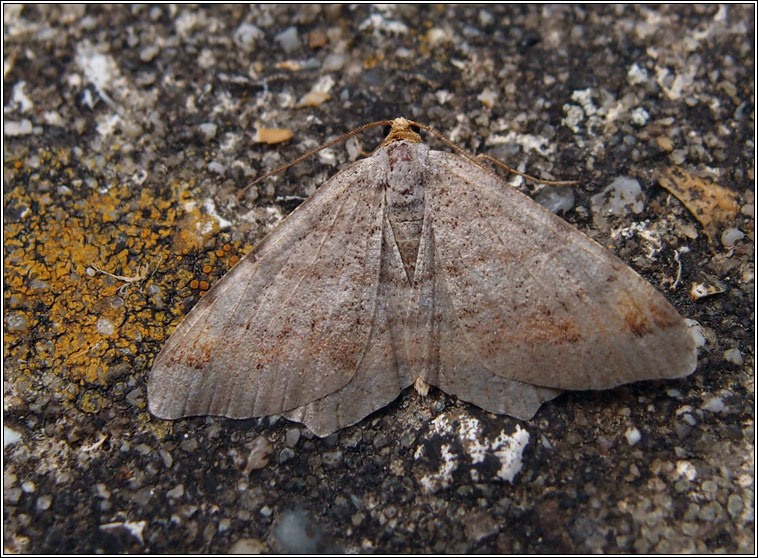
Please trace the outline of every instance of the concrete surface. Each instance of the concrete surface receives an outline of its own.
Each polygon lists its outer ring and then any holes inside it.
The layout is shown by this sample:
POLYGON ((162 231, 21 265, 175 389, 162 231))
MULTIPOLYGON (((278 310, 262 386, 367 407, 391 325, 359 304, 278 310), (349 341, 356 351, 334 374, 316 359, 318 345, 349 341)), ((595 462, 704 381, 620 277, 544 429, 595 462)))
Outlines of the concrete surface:
MULTIPOLYGON (((189 6, 4 6, 4 549, 36 553, 161 552, 644 552, 754 552, 754 5, 590 6, 189 6), (432 125, 471 153, 487 153, 531 174, 581 181, 562 216, 605 245, 665 294, 702 335, 698 370, 680 382, 640 383, 605 392, 565 394, 546 404, 530 422, 495 416, 434 390, 424 399, 411 390, 360 423, 322 440, 280 417, 242 421, 202 418, 170 422, 153 419, 146 410, 146 374, 167 336, 200 295, 320 183, 382 138, 379 130, 329 150, 254 188, 241 204, 234 195, 253 178, 360 124, 401 115, 432 125), (708 178, 735 193, 739 209, 723 230, 738 229, 710 243, 693 214, 657 184, 654 172, 674 167, 708 178), (641 185, 641 198, 607 219, 593 212, 590 199, 619 177, 630 177, 641 185), (258 129, 288 128, 293 139, 275 146, 255 142, 258 129), (693 282, 722 292, 693 301, 688 294, 693 282)), ((512 181, 532 197, 545 193, 537 185, 512 181)))

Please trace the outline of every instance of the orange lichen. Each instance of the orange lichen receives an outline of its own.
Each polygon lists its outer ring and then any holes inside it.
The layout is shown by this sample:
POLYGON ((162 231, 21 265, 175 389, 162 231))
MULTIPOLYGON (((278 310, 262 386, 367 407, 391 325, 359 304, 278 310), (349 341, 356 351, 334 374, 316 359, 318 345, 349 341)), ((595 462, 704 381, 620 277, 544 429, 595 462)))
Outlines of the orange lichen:
POLYGON ((172 248, 176 253, 183 254, 196 251, 202 248, 206 241, 218 232, 218 225, 216 221, 208 215, 202 213, 197 209, 193 207, 177 222, 177 229, 172 238, 172 248))
POLYGON ((373 54, 363 61, 363 68, 367 70, 372 69, 380 62, 385 58, 381 53, 377 54, 373 54))
MULTIPOLYGON (((196 204, 188 203, 187 183, 176 181, 162 197, 156 197, 152 188, 135 189, 133 185, 111 182, 100 176, 97 189, 84 184, 69 165, 89 168, 65 149, 37 151, 39 164, 33 169, 21 163, 17 156, 5 160, 4 169, 6 184, 3 201, 6 215, 4 227, 5 304, 13 313, 12 327, 5 326, 4 357, 15 364, 5 368, 7 381, 23 386, 26 379, 52 374, 62 379, 55 388, 58 395, 78 406, 83 412, 97 412, 102 406, 101 398, 85 390, 87 386, 105 385, 119 375, 108 372, 121 369, 143 373, 173 327, 187 311, 187 298, 198 293, 192 291, 192 269, 201 252, 218 232, 218 224, 196 204)), ((198 282, 194 288, 208 289, 208 281, 198 282)))

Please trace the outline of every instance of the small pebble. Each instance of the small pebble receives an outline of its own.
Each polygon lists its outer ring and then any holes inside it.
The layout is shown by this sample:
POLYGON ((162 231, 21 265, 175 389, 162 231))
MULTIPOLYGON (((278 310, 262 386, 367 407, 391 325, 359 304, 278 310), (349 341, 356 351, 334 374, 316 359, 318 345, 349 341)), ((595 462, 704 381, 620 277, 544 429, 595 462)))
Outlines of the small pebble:
POLYGON ((274 41, 280 44, 283 50, 288 54, 296 50, 300 45, 300 40, 297 29, 293 26, 288 28, 274 37, 274 41))
POLYGON ((718 491, 718 487, 716 483, 711 480, 707 480, 702 483, 701 488, 704 492, 714 494, 718 491))
POLYGON ((483 9, 479 11, 478 16, 479 23, 482 27, 486 27, 490 25, 495 20, 491 13, 483 9))
POLYGON ((275 144, 287 141, 293 137, 293 133, 288 129, 263 128, 259 128, 256 133, 254 140, 260 143, 275 144))
POLYGON ((237 540, 230 548, 228 553, 233 554, 263 554, 266 550, 265 545, 257 539, 252 539, 246 538, 237 540))
POLYGON ((285 442, 286 446, 290 448, 294 448, 297 444, 300 438, 301 433, 299 428, 291 428, 286 431, 285 438, 285 442))
POLYGON ((735 519, 740 515, 743 509, 743 500, 739 495, 733 494, 729 496, 727 503, 727 510, 730 516, 735 519))
POLYGON ((626 430, 625 435, 630 446, 634 446, 641 438, 641 433, 637 428, 632 426, 626 430))
POLYGON ((720 413, 724 411, 726 407, 722 399, 714 396, 706 400, 702 407, 705 410, 714 413, 720 413))
POLYGON ((184 494, 184 488, 183 484, 178 484, 176 487, 168 491, 166 494, 169 498, 177 499, 181 498, 184 494))
POLYGON ((639 85, 647 82, 649 78, 646 69, 639 66, 638 64, 634 63, 629 69, 627 73, 627 81, 632 85, 639 85))
POLYGON ((724 352, 723 356, 726 361, 736 365, 741 366, 744 362, 742 355, 738 348, 734 347, 735 348, 731 348, 724 352))
POLYGON ((288 447, 283 449, 282 450, 279 455, 279 463, 284 463, 289 460, 293 458, 295 454, 294 450, 288 447))
POLYGON ((233 41, 245 49, 249 49, 251 47, 260 39, 264 37, 264 33, 256 26, 248 23, 243 23, 237 27, 233 34, 233 41))
POLYGON ((115 331, 115 325, 109 319, 105 318, 100 318, 97 322, 96 327, 97 331, 102 335, 109 336, 113 335, 115 331))
POLYGON ((721 239, 722 245, 726 248, 730 248, 734 246, 737 242, 745 238, 745 234, 737 228, 730 228, 723 231, 721 235, 721 239))
POLYGON ((217 124, 210 122, 199 124, 198 128, 205 141, 209 141, 215 137, 217 133, 217 124))
POLYGON ((671 139, 666 136, 659 136, 655 139, 658 145, 663 151, 669 152, 673 150, 674 145, 671 139))
POLYGON ((341 53, 334 53, 327 55, 324 59, 322 67, 324 71, 328 72, 332 72, 341 70, 344 66, 347 60, 346 55, 341 53))
POLYGON ((171 467, 173 463, 173 458, 170 452, 162 448, 159 450, 159 454, 166 468, 171 468, 171 467))
POLYGON ((334 553, 342 550, 328 543, 326 535, 321 527, 314 523, 300 510, 284 512, 273 531, 274 537, 287 553, 294 554, 334 553))
POLYGON ((160 51, 159 47, 156 45, 149 45, 143 49, 140 53, 140 60, 146 63, 151 61, 157 56, 160 51))
POLYGON ((28 135, 32 133, 33 129, 31 121, 29 119, 25 119, 20 122, 18 122, 7 120, 4 121, 4 136, 19 136, 28 135))
POLYGON ((671 152, 670 158, 673 163, 677 165, 682 165, 686 159, 688 154, 686 149, 678 149, 671 152))
POLYGON ((560 186, 561 187, 545 187, 536 196, 535 201, 553 213, 566 212, 573 208, 575 201, 575 196, 573 188, 560 186))
POLYGON ((338 451, 326 452, 322 455, 322 461, 326 466, 331 467, 336 467, 342 462, 343 456, 341 451, 337 450, 338 451))
POLYGON ((258 470, 263 468, 269 464, 269 457, 273 450, 272 445, 264 435, 260 435, 252 443, 253 446, 249 455, 246 466, 244 470, 246 474, 250 474, 254 470, 258 470))
POLYGON ((493 107, 497 100, 497 93, 490 89, 486 89, 482 91, 478 97, 478 100, 484 105, 489 108, 493 107))
POLYGON ((621 176, 616 178, 601 192, 591 197, 590 204, 593 215, 596 218, 624 215, 630 210, 634 213, 640 213, 644 208, 644 199, 640 184, 635 178, 621 176))
POLYGON ((12 488, 7 488, 3 490, 3 501, 8 504, 15 505, 19 502, 22 494, 22 489, 18 487, 12 488))
POLYGON ((647 123, 650 118, 649 114, 643 107, 638 107, 633 110, 631 114, 633 123, 638 126, 643 126, 647 123))
POLYGON ((43 495, 38 498, 36 502, 36 509, 39 511, 44 511, 48 510, 51 506, 52 502, 52 495, 43 495))
POLYGON ((17 312, 6 315, 5 321, 7 330, 10 331, 26 331, 28 326, 27 319, 25 314, 21 312, 17 312))
POLYGON ((188 453, 194 452, 197 448, 199 444, 196 438, 187 438, 180 443, 179 446, 182 450, 188 453))
POLYGON ((221 175, 225 174, 226 169, 224 165, 214 160, 215 161, 211 161, 208 165, 208 170, 217 174, 221 175))
POLYGON ((324 32, 320 30, 313 30, 308 35, 308 44, 311 49, 316 49, 321 48, 327 44, 328 38, 324 32))

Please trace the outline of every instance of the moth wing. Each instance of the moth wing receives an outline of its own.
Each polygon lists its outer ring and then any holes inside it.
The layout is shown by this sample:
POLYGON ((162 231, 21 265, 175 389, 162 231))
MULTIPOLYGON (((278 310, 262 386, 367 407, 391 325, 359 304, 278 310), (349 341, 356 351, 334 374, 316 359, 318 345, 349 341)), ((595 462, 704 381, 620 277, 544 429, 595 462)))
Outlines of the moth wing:
MULTIPOLYGON (((490 375, 541 387, 560 389, 603 389, 638 380, 683 377, 693 372, 697 364, 695 342, 684 320, 659 292, 611 253, 532 200, 479 167, 454 155, 436 151, 430 152, 429 177, 424 187, 435 248, 434 274, 449 298, 455 327, 460 333, 455 350, 464 353, 490 375)), ((438 368, 437 386, 479 405, 481 383, 467 381, 443 363, 438 368)))
POLYGON ((383 236, 377 296, 372 319, 372 327, 366 349, 353 377, 341 389, 283 414, 289 419, 304 423, 312 432, 322 437, 344 427, 354 424, 392 401, 406 388, 410 386, 413 380, 408 367, 406 340, 404 334, 405 321, 412 293, 406 277, 402 260, 386 214, 383 218, 383 236))
POLYGON ((336 392, 351 380, 367 348, 372 328, 384 326, 372 322, 377 295, 381 256, 383 197, 381 189, 370 184, 376 160, 368 159, 355 163, 328 181, 243 259, 199 301, 170 338, 155 361, 148 380, 148 399, 151 412, 162 419, 207 414, 241 418, 281 413, 336 392))
POLYGON ((423 363, 418 369, 422 378, 428 383, 491 412, 510 415, 523 420, 531 419, 543 403, 559 395, 562 391, 511 379, 501 372, 497 372, 482 360, 480 340, 473 331, 466 330, 461 318, 476 309, 469 307, 472 301, 464 300, 454 305, 450 292, 445 271, 441 267, 439 252, 445 248, 439 245, 433 224, 437 222, 433 207, 427 205, 424 221, 415 278, 416 289, 413 307, 417 309, 416 330, 421 333, 414 336, 412 331, 408 333, 418 341, 411 345, 416 362, 423 363))

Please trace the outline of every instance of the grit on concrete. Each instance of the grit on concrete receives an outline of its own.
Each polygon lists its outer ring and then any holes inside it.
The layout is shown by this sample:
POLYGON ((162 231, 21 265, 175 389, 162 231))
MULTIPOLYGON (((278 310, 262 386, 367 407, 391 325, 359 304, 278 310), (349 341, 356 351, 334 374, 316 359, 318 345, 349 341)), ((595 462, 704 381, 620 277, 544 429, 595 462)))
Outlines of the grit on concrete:
MULTIPOLYGON (((4 546, 7 551, 38 553, 343 551, 350 552, 750 552, 754 550, 754 6, 432 6, 337 5, 331 6, 11 6, 4 7, 4 546), (386 408, 324 440, 279 417, 241 421, 206 417, 170 422, 152 418, 146 408, 146 375, 173 327, 208 287, 328 176, 380 140, 379 130, 331 149, 254 188, 241 203, 234 194, 260 174, 362 123, 399 116, 430 124, 473 153, 487 153, 534 175, 581 180, 574 192, 562 192, 563 217, 609 248, 662 291, 702 334, 698 370, 680 382, 640 383, 605 392, 565 394, 546 404, 530 422, 492 415, 433 389, 426 398, 408 390, 386 408), (655 172, 671 167, 708 177, 738 195, 739 212, 710 243, 694 216, 656 183, 655 172), (637 181, 642 193, 609 218, 594 212, 589 199, 621 176, 637 181), (255 141, 270 127, 291 130, 292 140, 272 146, 255 141), (693 300, 689 295, 692 283, 704 283, 716 294, 693 300)), ((514 184, 534 197, 550 192, 517 179, 514 184)))

